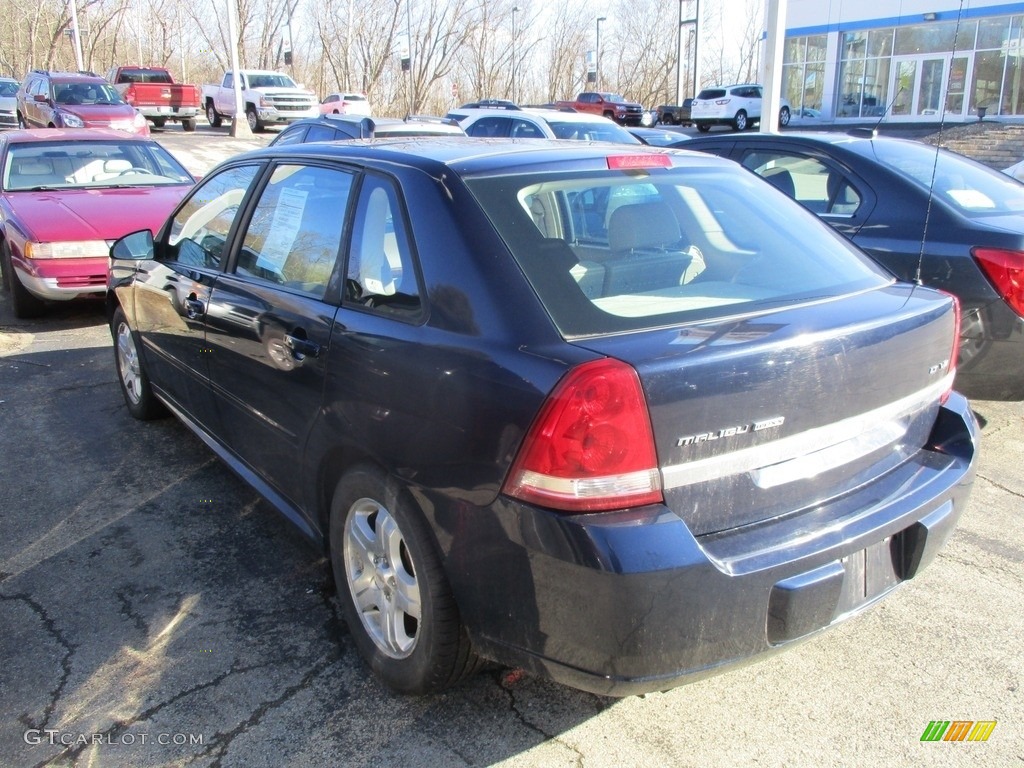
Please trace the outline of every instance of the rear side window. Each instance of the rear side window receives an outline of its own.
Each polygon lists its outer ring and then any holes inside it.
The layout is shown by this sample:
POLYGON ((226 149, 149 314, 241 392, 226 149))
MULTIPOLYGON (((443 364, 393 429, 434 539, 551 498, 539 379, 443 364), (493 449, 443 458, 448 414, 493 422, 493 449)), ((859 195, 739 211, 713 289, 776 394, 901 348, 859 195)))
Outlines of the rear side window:
POLYGON ((506 118, 498 117, 484 117, 472 124, 466 131, 467 135, 478 137, 507 137, 509 128, 509 122, 506 118))
POLYGON ((466 181, 504 239, 560 331, 567 337, 607 334, 758 311, 822 299, 888 284, 892 279, 809 212, 778 195, 766 194, 762 183, 732 164, 626 173, 617 170, 473 179, 466 181))
POLYGON ((397 190, 389 180, 374 176, 368 176, 361 187, 359 200, 354 218, 351 250, 347 267, 344 295, 345 304, 357 306, 369 311, 409 320, 418 319, 421 308, 420 291, 415 267, 411 240, 397 190))
POLYGON ((741 161, 743 165, 765 179, 812 211, 820 215, 853 216, 860 208, 862 197, 848 177, 837 168, 832 168, 815 158, 797 154, 772 150, 753 150, 745 153, 741 161))

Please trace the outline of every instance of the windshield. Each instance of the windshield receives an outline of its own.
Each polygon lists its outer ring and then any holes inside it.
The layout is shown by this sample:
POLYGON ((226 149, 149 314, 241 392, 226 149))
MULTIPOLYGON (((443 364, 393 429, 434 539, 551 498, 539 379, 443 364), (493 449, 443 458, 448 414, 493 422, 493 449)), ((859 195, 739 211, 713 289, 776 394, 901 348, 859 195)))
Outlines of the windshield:
POLYGON ((934 195, 965 215, 972 217, 992 215, 1019 214, 1024 211, 1024 186, 1006 175, 990 169, 963 156, 916 142, 890 141, 872 141, 871 145, 878 160, 927 190, 932 188, 934 179, 934 195))
POLYGON ((117 91, 110 85, 104 82, 54 82, 51 87, 52 97, 56 103, 68 105, 102 105, 125 104, 117 91))
POLYGON ((249 74, 248 79, 250 88, 265 88, 272 87, 295 88, 297 87, 293 80, 284 74, 249 74))
POLYGON ((630 171, 565 172, 467 179, 468 185, 521 266, 561 333, 567 337, 607 334, 703 320, 825 299, 890 284, 892 278, 815 216, 737 166, 698 166, 630 171))
POLYGON ((194 179, 182 165, 156 142, 78 141, 10 144, 3 172, 3 187, 5 191, 86 188, 120 186, 150 186, 194 183, 194 179))

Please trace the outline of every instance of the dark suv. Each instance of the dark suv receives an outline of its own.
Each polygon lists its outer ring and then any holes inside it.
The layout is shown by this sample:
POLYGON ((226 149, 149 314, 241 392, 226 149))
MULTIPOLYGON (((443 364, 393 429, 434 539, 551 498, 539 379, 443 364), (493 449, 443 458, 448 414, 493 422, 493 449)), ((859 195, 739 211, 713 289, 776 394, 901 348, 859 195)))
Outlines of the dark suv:
POLYGON ((149 136, 147 120, 133 107, 123 100, 119 93, 103 78, 93 73, 54 72, 43 70, 32 70, 25 78, 17 94, 17 117, 19 126, 26 128, 111 128, 134 134, 149 136))

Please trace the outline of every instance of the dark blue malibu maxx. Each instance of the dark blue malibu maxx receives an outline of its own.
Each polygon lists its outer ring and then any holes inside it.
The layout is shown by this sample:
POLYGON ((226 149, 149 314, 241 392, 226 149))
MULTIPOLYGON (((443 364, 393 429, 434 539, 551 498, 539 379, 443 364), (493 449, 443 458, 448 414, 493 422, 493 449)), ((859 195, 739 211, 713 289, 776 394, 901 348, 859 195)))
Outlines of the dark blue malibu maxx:
POLYGON ((596 693, 619 696, 666 689, 799 641, 864 609, 927 566, 949 536, 967 500, 975 469, 977 426, 966 400, 954 391, 958 310, 950 294, 898 282, 812 214, 739 166, 712 156, 651 148, 566 142, 431 138, 282 146, 238 156, 218 167, 186 198, 160 232, 128 235, 113 246, 109 306, 117 369, 129 411, 141 420, 172 412, 330 556, 341 608, 358 648, 379 678, 398 691, 424 693, 451 686, 490 659, 596 693))

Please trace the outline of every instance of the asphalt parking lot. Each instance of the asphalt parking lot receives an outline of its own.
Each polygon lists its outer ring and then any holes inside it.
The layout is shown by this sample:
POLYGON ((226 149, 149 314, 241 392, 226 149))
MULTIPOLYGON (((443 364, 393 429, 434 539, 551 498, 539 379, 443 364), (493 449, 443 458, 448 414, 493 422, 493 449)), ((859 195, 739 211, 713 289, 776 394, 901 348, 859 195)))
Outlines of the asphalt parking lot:
MULTIPOLYGON (((869 612, 783 654, 670 692, 614 701, 500 669, 488 670, 446 694, 419 698, 399 697, 380 687, 360 660, 335 607, 325 561, 182 426, 170 419, 143 425, 128 416, 115 377, 110 336, 99 308, 84 302, 61 306, 41 321, 17 321, 5 294, 0 299, 0 746, 0 765, 201 766, 621 766, 1024 765, 1024 704, 1022 698, 1024 615, 1024 403, 974 403, 984 433, 974 493, 955 534, 931 567, 869 612), (934 721, 996 721, 985 742, 921 742, 925 729, 934 721)), ((172 128, 153 134, 198 174, 234 151, 265 144, 272 133, 241 142, 202 125, 194 135, 172 128)))

